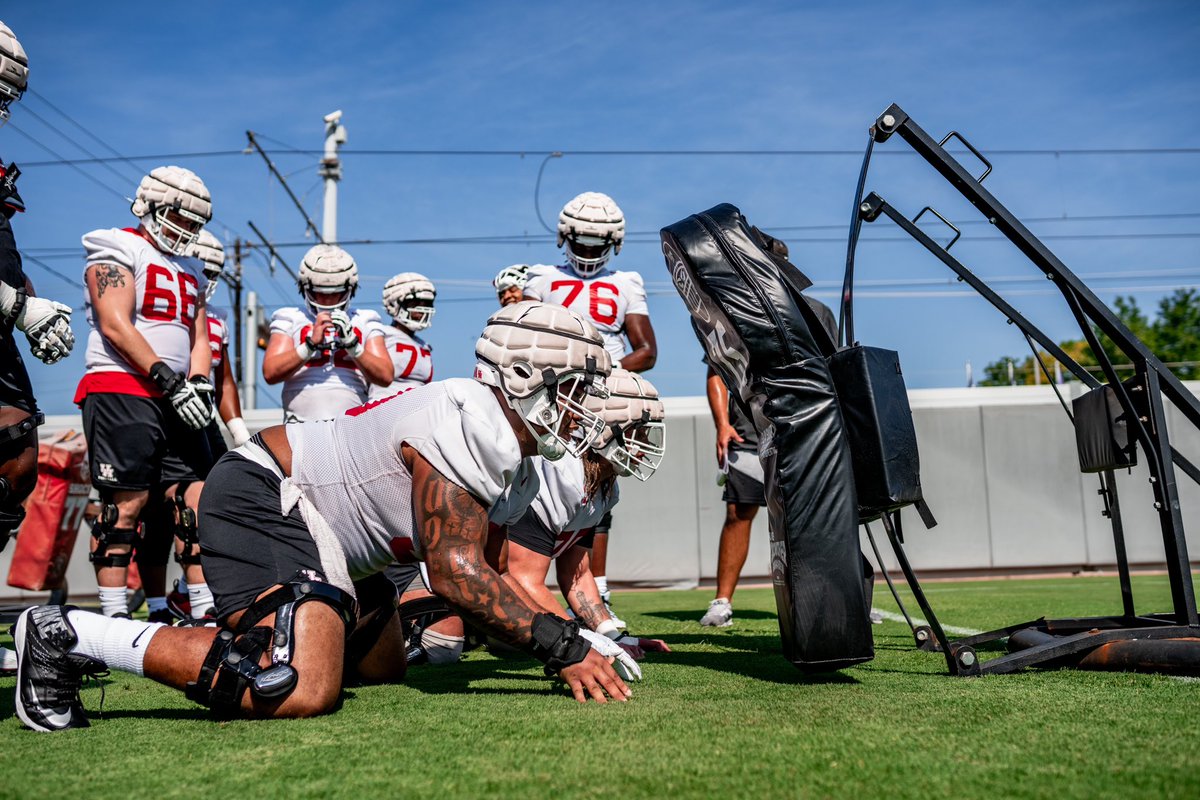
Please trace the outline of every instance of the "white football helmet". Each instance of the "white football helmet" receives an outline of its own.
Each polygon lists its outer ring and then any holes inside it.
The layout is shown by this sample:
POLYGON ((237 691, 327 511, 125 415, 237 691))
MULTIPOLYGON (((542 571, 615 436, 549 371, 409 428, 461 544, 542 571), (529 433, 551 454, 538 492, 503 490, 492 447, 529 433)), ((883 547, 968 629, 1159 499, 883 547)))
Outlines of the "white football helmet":
POLYGON ((27 87, 29 70, 27 55, 12 30, 0 21, 0 120, 7 120, 9 116, 9 106, 20 99, 27 87))
POLYGON ((202 230, 193 244, 189 254, 203 262, 203 271, 208 281, 205 292, 206 302, 211 300, 217 288, 225 261, 225 254, 222 244, 216 236, 207 230, 202 230))
POLYGON ((433 283, 423 275, 413 272, 399 273, 387 281, 382 292, 383 307, 392 318, 410 331, 419 331, 430 327, 435 312, 434 305, 436 290, 433 283))
POLYGON ((498 388, 537 440, 539 454, 550 460, 558 460, 568 453, 578 457, 603 430, 604 421, 586 406, 585 400, 591 393, 606 394, 602 379, 611 372, 611 359, 598 332, 586 319, 563 307, 534 301, 523 301, 502 308, 491 316, 476 345, 476 381, 498 388))
POLYGON ((131 210, 141 221, 147 232, 161 250, 178 255, 187 255, 202 228, 212 217, 211 195, 202 180, 190 170, 175 165, 154 168, 139 184, 131 210))
POLYGON ((336 245, 318 244, 308 250, 303 259, 299 270, 298 285, 310 311, 315 315, 323 311, 345 310, 357 289, 358 279, 357 265, 351 255, 336 245), (330 295, 338 295, 336 302, 328 299, 330 295), (318 303, 317 295, 325 297, 318 303))
POLYGON ((661 464, 665 451, 664 406, 655 387, 641 375, 616 367, 605 381, 609 397, 588 396, 585 401, 586 406, 604 421, 605 428, 590 445, 613 465, 618 475, 633 476, 642 481, 647 480, 661 464))
POLYGON ((493 285, 497 292, 501 293, 510 288, 516 287, 523 289, 527 282, 530 265, 526 264, 515 264, 504 268, 497 274, 493 281, 493 285))
POLYGON ((622 211, 609 196, 596 192, 584 192, 567 203, 560 212, 557 229, 557 244, 561 247, 565 246, 565 253, 572 268, 580 277, 590 278, 603 269, 613 254, 619 254, 624 237, 625 223, 622 211))

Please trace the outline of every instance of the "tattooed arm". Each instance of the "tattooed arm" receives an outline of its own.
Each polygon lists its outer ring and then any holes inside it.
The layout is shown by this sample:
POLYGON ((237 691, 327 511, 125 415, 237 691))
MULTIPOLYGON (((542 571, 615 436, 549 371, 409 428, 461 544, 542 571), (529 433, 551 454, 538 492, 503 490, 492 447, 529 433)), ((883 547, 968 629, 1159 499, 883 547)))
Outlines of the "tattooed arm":
POLYGON ((599 623, 611 618, 604 606, 590 566, 590 554, 587 548, 575 545, 556 559, 557 578, 565 599, 580 621, 589 629, 596 630, 599 623))
POLYGON ((144 337, 133 325, 136 296, 134 275, 129 269, 113 264, 98 263, 88 266, 85 277, 96 325, 108 345, 112 347, 130 364, 147 374, 154 363, 160 360, 144 337))
MULTIPOLYGON (((531 628, 535 613, 485 561, 484 548, 488 530, 487 508, 467 492, 442 475, 423 457, 406 443, 402 448, 402 457, 411 472, 414 513, 430 579, 430 589, 463 615, 503 641, 527 649, 531 642, 531 628)), ((570 687, 577 701, 584 702, 589 695, 598 702, 605 702, 605 693, 614 699, 625 700, 632 694, 612 668, 610 661, 592 649, 584 660, 563 669, 559 675, 570 687)))

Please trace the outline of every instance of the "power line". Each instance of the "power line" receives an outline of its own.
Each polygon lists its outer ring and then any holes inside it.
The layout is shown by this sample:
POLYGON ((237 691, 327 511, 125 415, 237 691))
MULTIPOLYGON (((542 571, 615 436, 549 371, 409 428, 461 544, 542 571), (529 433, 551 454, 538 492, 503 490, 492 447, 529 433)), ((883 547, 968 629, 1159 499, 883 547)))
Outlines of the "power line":
MULTIPOLYGON (((30 108, 22 108, 23 113, 37 120, 67 142, 90 156, 95 156, 92 152, 80 144, 48 120, 43 117, 30 108)), ((110 164, 106 162, 102 162, 98 165, 103 168, 120 180, 124 182, 129 181, 129 177, 119 172, 110 164)))
POLYGON ((22 258, 32 262, 56 278, 81 290, 85 288, 82 283, 65 275, 40 259, 22 252, 22 258))
MULTIPOLYGON (((68 122, 102 147, 112 155, 120 159, 135 171, 136 176, 135 180, 139 180, 145 171, 142 167, 121 155, 116 149, 47 98, 34 90, 28 89, 28 93, 57 113, 68 122)), ((28 106, 22 106, 27 110, 28 106)), ((88 154, 95 157, 93 153, 88 154)))
MULTIPOLYGON (((861 151, 837 149, 722 149, 554 150, 529 149, 521 150, 458 149, 345 149, 341 154, 374 157, 540 157, 555 156, 651 157, 666 156, 712 157, 861 157, 861 151)), ((986 154, 996 156, 1127 156, 1150 155, 1200 155, 1200 147, 1156 147, 1152 148, 1018 148, 988 149, 986 154)), ((83 159, 59 159, 50 161, 27 162, 26 167, 36 167, 96 163, 104 161, 133 161, 225 157, 245 154, 246 150, 214 150, 157 154, 119 155, 114 157, 83 159)), ((284 150, 264 150, 268 154, 323 156, 323 150, 294 148, 286 145, 284 150)), ((877 154, 882 157, 890 156, 909 157, 917 155, 910 151, 885 151, 877 154)), ((967 155, 969 151, 948 151, 952 153, 967 155)))
MULTIPOLYGON (((128 197, 74 164, 67 164, 86 178, 110 193, 115 195, 124 201, 131 202, 131 198, 128 197)), ((62 159, 61 155, 22 130, 14 124, 10 120, 7 127, 33 143, 34 145, 56 157, 62 159)))

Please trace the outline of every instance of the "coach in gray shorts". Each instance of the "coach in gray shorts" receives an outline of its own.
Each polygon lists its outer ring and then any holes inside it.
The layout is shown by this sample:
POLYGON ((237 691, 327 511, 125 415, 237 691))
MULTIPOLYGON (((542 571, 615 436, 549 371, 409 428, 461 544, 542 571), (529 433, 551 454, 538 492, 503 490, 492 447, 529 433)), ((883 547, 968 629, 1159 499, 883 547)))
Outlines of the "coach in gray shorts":
POLYGON ((716 452, 718 464, 725 473, 723 500, 726 504, 726 514, 719 543, 716 596, 699 623, 704 626, 727 627, 733 624, 731 599, 747 556, 752 523, 760 507, 766 505, 763 469, 758 457, 758 440, 756 430, 731 400, 727 387, 719 375, 709 365, 707 375, 707 395, 716 430, 716 452))

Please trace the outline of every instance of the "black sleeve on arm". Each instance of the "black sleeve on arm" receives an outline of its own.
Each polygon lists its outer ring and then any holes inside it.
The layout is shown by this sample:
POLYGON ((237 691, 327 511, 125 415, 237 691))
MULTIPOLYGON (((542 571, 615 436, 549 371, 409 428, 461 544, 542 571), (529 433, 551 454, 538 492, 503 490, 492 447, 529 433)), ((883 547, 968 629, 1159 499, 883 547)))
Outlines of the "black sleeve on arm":
POLYGON ((14 234, 9 220, 0 213, 0 280, 16 289, 24 287, 26 279, 22 266, 21 258, 16 246, 14 234))

